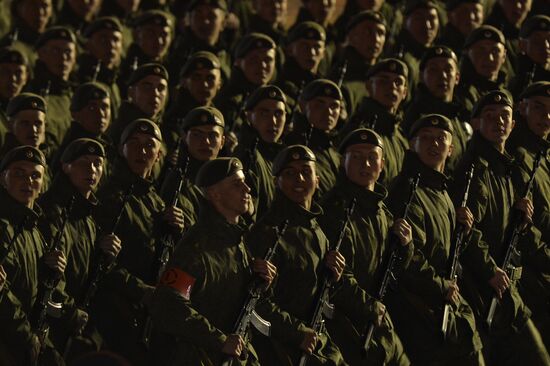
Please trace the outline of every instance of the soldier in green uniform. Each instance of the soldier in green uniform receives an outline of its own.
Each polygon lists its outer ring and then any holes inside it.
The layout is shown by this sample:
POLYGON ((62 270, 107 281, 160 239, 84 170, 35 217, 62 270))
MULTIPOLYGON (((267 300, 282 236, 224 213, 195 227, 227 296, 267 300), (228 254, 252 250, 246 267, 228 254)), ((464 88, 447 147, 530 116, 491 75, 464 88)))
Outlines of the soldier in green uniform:
POLYGON ((50 27, 42 34, 36 44, 36 49, 38 53, 38 59, 35 66, 33 79, 27 85, 26 90, 43 96, 48 104, 47 125, 47 144, 54 148, 58 147, 70 125, 72 118, 70 114, 70 103, 73 91, 73 86, 70 78, 75 66, 76 56, 76 39, 74 33, 66 27, 50 27))
POLYGON ((77 59, 78 69, 78 79, 81 83, 88 82, 100 82, 108 86, 111 102, 111 108, 113 119, 117 119, 117 114, 122 102, 120 92, 117 81, 122 52, 122 26, 119 20, 114 17, 103 17, 97 19, 87 27, 84 30, 82 34, 85 39, 84 44, 85 52, 81 53, 77 59))
POLYGON ((71 27, 74 32, 80 34, 88 26, 89 26, 97 15, 100 9, 102 1, 98 0, 85 1, 83 0, 69 0, 63 2, 63 6, 60 12, 56 13, 56 24, 71 27))
POLYGON ((532 220, 533 206, 530 200, 523 197, 517 198, 510 176, 513 168, 512 158, 505 149, 505 143, 514 125, 512 114, 512 101, 506 93, 499 91, 492 91, 480 99, 473 112, 471 121, 475 131, 474 135, 462 160, 455 173, 455 182, 451 190, 455 193, 455 201, 460 201, 459 192, 463 190, 466 170, 473 164, 475 168, 467 205, 473 214, 477 229, 482 232, 486 250, 490 256, 491 265, 482 267, 471 261, 462 261, 464 268, 464 277, 461 286, 464 295, 476 315, 484 345, 484 353, 488 364, 509 365, 524 363, 531 365, 548 365, 550 358, 538 331, 530 318, 531 312, 522 299, 518 290, 518 281, 521 277, 521 262, 530 257, 545 253, 539 249, 541 244, 537 237, 537 231, 526 223, 532 220), (508 243, 503 242, 513 209, 520 210, 525 219, 516 254, 511 264, 512 268, 505 268, 511 275, 496 266, 501 265, 508 243), (497 296, 500 303, 496 310, 490 332, 486 331, 485 321, 488 315, 490 302, 493 296, 497 296))
MULTIPOLYGON (((532 84, 520 95, 518 120, 506 144, 506 148, 514 157, 519 167, 514 176, 514 187, 518 193, 522 191, 527 179, 531 174, 537 154, 542 153, 542 160, 535 177, 532 193, 533 209, 533 223, 540 230, 542 235, 541 240, 546 243, 550 242, 550 178, 550 143, 548 139, 550 132, 550 81, 541 81, 532 84)), ((532 319, 539 330, 548 350, 550 346, 550 315, 547 310, 547 306, 550 299, 550 274, 548 270, 548 245, 542 248, 547 252, 547 256, 541 256, 542 259, 526 261, 522 275, 520 291, 522 296, 532 313, 532 319)))
POLYGON ((344 137, 351 131, 360 127, 371 128, 381 136, 385 149, 385 168, 379 181, 387 187, 390 182, 401 171, 402 161, 408 146, 408 142, 404 135, 401 124, 403 117, 401 106, 408 93, 408 69, 405 63, 396 59, 385 59, 372 66, 366 74, 366 84, 369 97, 364 97, 355 114, 345 126, 340 130, 340 136, 344 137))
POLYGON ((447 10, 448 22, 442 30, 438 43, 445 45, 452 49, 455 54, 460 55, 466 39, 472 32, 483 24, 484 18, 484 0, 452 0, 447 2, 446 8, 447 10))
POLYGON ((96 220, 105 233, 113 233, 124 243, 113 268, 104 278, 94 299, 91 315, 96 321, 98 330, 104 338, 107 348, 121 354, 135 365, 147 365, 145 349, 139 343, 144 331, 144 325, 153 293, 157 275, 155 252, 158 239, 168 230, 172 230, 176 235, 182 232, 184 219, 182 211, 176 207, 167 208, 156 190, 150 177, 159 158, 162 140, 158 126, 150 120, 138 119, 125 128, 120 140, 119 150, 123 158, 119 160, 109 181, 104 184, 98 194, 101 204, 97 213, 96 220), (122 206, 123 210, 118 226, 113 227, 122 206))
MULTIPOLYGON (((7 366, 30 365, 37 362, 41 348, 39 339, 35 331, 36 324, 32 312, 38 297, 39 280, 45 271, 52 271, 58 275, 62 275, 66 265, 66 259, 62 251, 48 251, 48 244, 38 230, 37 221, 42 212, 39 206, 35 202, 42 189, 42 180, 46 163, 41 151, 29 146, 23 146, 11 150, 2 160, 0 164, 1 183, 0 194, 3 203, 0 209, 0 224, 2 228, 2 237, 1 241, 2 255, 5 260, 2 266, 7 276, 0 298, 0 320, 2 324, 0 331, 0 363, 7 366)), ((41 361, 46 365, 63 365, 62 360, 51 344, 50 338, 46 337, 42 349, 41 361)))
POLYGON ((340 165, 341 157, 335 145, 335 141, 337 134, 336 129, 343 106, 343 97, 341 91, 335 83, 327 79, 317 79, 306 85, 299 100, 301 112, 294 113, 294 130, 285 137, 285 143, 288 145, 301 144, 309 147, 316 154, 316 171, 319 176, 319 185, 316 191, 317 197, 321 197, 335 185, 340 165))
POLYGON ((249 33, 252 32, 265 34, 275 41, 278 44, 282 42, 286 36, 285 24, 288 10, 288 0, 252 0, 252 14, 248 20, 248 24, 246 24, 245 33, 249 33))
POLYGON ((8 121, 6 113, 5 115, 8 103, 12 98, 20 94, 27 81, 29 73, 27 62, 22 53, 14 48, 8 48, 0 49, 0 69, 3 71, 0 74, 0 148, 4 143, 5 137, 8 130, 8 121))
POLYGON ((407 218, 412 226, 414 249, 414 255, 408 267, 399 277, 399 288, 388 295, 388 304, 398 332, 413 363, 425 365, 485 365, 481 351, 482 345, 480 337, 476 329, 476 322, 472 309, 461 295, 456 280, 447 278, 447 264, 452 251, 452 237, 457 223, 464 226, 466 240, 462 247, 471 246, 463 256, 475 263, 479 263, 487 258, 486 253, 478 249, 477 242, 478 236, 470 235, 473 224, 473 216, 467 208, 460 208, 458 213, 446 189, 447 177, 443 174, 446 160, 453 152, 452 140, 453 126, 449 118, 436 114, 428 114, 416 121, 411 128, 409 143, 411 147, 405 158, 402 171, 395 180, 388 198, 388 205, 394 215, 400 213, 407 198, 407 190, 403 189, 409 181, 419 174, 420 178, 417 190, 412 200, 407 218), (452 305, 446 340, 442 341, 441 325, 443 317, 443 306, 446 302, 452 305))
MULTIPOLYGON (((351 202, 355 199, 355 208, 345 232, 341 248, 342 253, 346 259, 346 265, 354 275, 360 287, 371 294, 375 294, 381 274, 386 269, 382 267, 383 259, 391 249, 390 236, 392 232, 400 239, 399 255, 401 268, 406 268, 413 254, 411 228, 404 218, 395 220, 383 201, 387 196, 387 191, 383 186, 376 182, 384 167, 383 144, 381 139, 374 131, 362 128, 351 132, 339 146, 339 150, 343 157, 342 169, 335 187, 326 194, 322 204, 324 213, 319 221, 323 230, 331 242, 336 242, 342 230, 342 224, 346 219, 346 209, 350 207, 351 202)), ((411 365, 388 313, 386 313, 381 327, 376 329, 373 341, 366 356, 370 364, 383 365, 411 365)), ((358 329, 355 324, 337 309, 333 318, 327 321, 327 329, 349 363, 355 366, 364 363, 360 352, 363 346, 359 339, 365 329, 358 329)))
POLYGON ((123 54, 125 55, 133 41, 132 26, 132 22, 136 17, 138 13, 141 0, 134 0, 130 1, 124 0, 115 0, 113 1, 104 1, 101 7, 100 16, 110 16, 118 18, 122 25, 122 32, 123 54))
POLYGON ((153 314, 156 328, 162 334, 154 363, 160 365, 179 365, 183 364, 204 365, 220 364, 225 357, 235 356, 234 365, 260 365, 250 343, 246 343, 243 335, 232 334, 235 321, 241 310, 253 274, 261 278, 268 287, 276 274, 276 267, 264 260, 252 258, 243 242, 247 227, 241 216, 248 211, 252 202, 241 162, 235 158, 218 158, 203 164, 197 176, 197 185, 203 190, 206 199, 198 221, 186 234, 180 242, 155 293, 153 304, 153 314))
POLYGON ((460 159, 470 137, 473 131, 468 122, 467 112, 464 107, 457 99, 454 92, 460 80, 458 60, 455 54, 451 49, 444 46, 435 46, 428 49, 420 61, 420 81, 411 102, 407 107, 405 115, 403 128, 407 134, 414 122, 424 114, 440 114, 449 118, 453 125, 453 153, 446 161, 446 174, 451 175, 456 164, 460 159))
POLYGON ((106 156, 103 147, 98 141, 83 138, 75 140, 68 145, 60 159, 62 170, 55 178, 50 189, 40 199, 39 203, 44 212, 41 222, 41 232, 49 243, 56 236, 64 220, 67 220, 61 237, 63 250, 67 259, 67 267, 62 279, 63 283, 60 295, 63 305, 63 317, 52 324, 52 338, 58 349, 64 351, 69 337, 78 335, 69 348, 69 353, 65 355, 67 361, 87 351, 98 351, 101 345, 101 338, 88 319, 87 309, 81 309, 83 299, 87 290, 88 279, 94 265, 93 261, 97 249, 111 258, 116 257, 121 247, 120 239, 113 234, 108 234, 101 238, 98 234, 98 228, 92 214, 99 202, 94 193, 101 179, 106 156))

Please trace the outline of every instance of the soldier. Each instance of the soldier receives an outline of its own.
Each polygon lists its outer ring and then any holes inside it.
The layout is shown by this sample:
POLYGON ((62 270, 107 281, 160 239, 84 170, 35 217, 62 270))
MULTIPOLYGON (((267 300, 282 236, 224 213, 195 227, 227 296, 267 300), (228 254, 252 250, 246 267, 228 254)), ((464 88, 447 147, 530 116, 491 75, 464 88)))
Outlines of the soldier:
POLYGON ((66 27, 50 27, 42 34, 36 44, 36 49, 38 53, 38 58, 34 71, 34 76, 27 86, 27 90, 43 96, 48 104, 47 125, 47 144, 52 147, 58 147, 71 123, 70 105, 73 89, 70 78, 75 65, 76 55, 76 39, 74 33, 66 27))
POLYGON ((150 120, 138 119, 125 128, 120 140, 119 148, 122 158, 116 166, 110 180, 104 184, 98 194, 102 203, 97 213, 96 220, 105 233, 113 233, 125 244, 118 255, 115 266, 103 279, 95 297, 91 314, 96 320, 97 328, 104 338, 106 347, 122 355, 135 365, 147 365, 145 350, 139 343, 144 330, 145 321, 151 301, 156 280, 155 257, 157 241, 167 230, 173 230, 174 234, 181 233, 184 221, 182 211, 176 207, 166 207, 153 185, 151 178, 152 171, 159 158, 162 139, 158 126, 150 120), (123 207, 120 220, 116 218, 123 207), (120 222, 116 228, 112 227, 116 221, 120 222))
MULTIPOLYGON (((420 178, 417 190, 412 200, 407 219, 412 227, 414 247, 414 256, 407 269, 400 274, 398 290, 388 293, 388 304, 398 332, 413 363, 418 364, 485 365, 481 351, 482 343, 477 330, 473 311, 460 293, 456 279, 447 278, 447 265, 452 248, 452 237, 457 223, 464 225, 465 235, 468 239, 473 226, 473 216, 465 207, 456 212, 446 189, 447 178, 444 174, 445 161, 452 154, 453 148, 452 142, 453 126, 450 120, 442 115, 428 114, 415 122, 411 128, 409 144, 411 148, 405 158, 402 171, 395 180, 389 194, 388 205, 394 215, 400 212, 407 197, 407 191, 403 189, 407 182, 419 174, 420 178), (443 317, 443 306, 446 302, 452 305, 452 312, 446 339, 442 344, 441 324, 443 317)), ((471 243, 465 240, 462 247, 473 246, 466 254, 478 263, 485 258, 483 252, 477 249, 476 243, 471 243)))
POLYGON ((252 32, 265 34, 275 41, 278 44, 283 41, 286 35, 285 24, 288 8, 288 0, 252 0, 252 9, 253 13, 249 20, 245 30, 248 33, 252 32))
POLYGON ((177 249, 155 293, 153 311, 155 323, 163 338, 154 363, 159 365, 194 364, 220 364, 226 356, 236 357, 234 364, 245 365, 259 365, 254 350, 240 335, 232 334, 233 327, 247 294, 248 285, 253 278, 252 274, 261 278, 268 287, 276 274, 276 266, 264 260, 252 258, 245 247, 242 238, 248 228, 240 216, 249 211, 251 203, 250 189, 246 184, 242 165, 237 158, 218 158, 203 164, 197 176, 197 184, 204 192, 206 201, 198 221, 178 245, 177 249), (223 311, 220 311, 219 304, 223 304, 223 311))
POLYGON ((459 67, 457 57, 451 49, 444 46, 434 46, 426 51, 420 62, 420 81, 413 98, 406 110, 403 128, 407 134, 413 123, 423 115, 430 114, 440 114, 448 117, 453 125, 452 143, 453 147, 453 154, 446 161, 445 174, 451 174, 456 164, 460 159, 468 141, 473 131, 467 120, 465 108, 457 99, 454 92, 460 80, 459 67))
POLYGON ((539 333, 530 318, 531 314, 518 291, 518 281, 521 276, 521 263, 534 253, 544 254, 537 239, 537 230, 529 229, 528 224, 532 219, 533 206, 529 198, 515 196, 510 175, 513 167, 511 156, 505 151, 505 144, 514 125, 511 97, 501 91, 492 91, 480 99, 472 113, 471 121, 475 131, 474 135, 463 158, 455 172, 455 183, 452 188, 458 201, 457 193, 463 189, 466 170, 473 164, 475 169, 467 205, 473 214, 477 229, 482 232, 491 265, 483 268, 473 261, 462 261, 464 268, 463 293, 474 312, 479 325, 487 319, 490 302, 494 294, 500 303, 496 310, 492 323, 490 332, 484 331, 484 325, 477 326, 483 338, 485 358, 488 364, 513 365, 520 363, 527 363, 531 365, 548 365, 550 358, 539 333), (511 264, 511 268, 500 268, 496 265, 502 265, 505 252, 509 243, 505 243, 504 238, 513 208, 519 210, 524 220, 515 258, 511 264))
POLYGON ((0 69, 3 71, 0 74, 0 149, 4 142, 5 136, 8 131, 8 121, 5 113, 7 108, 8 102, 14 97, 20 94, 27 81, 29 69, 28 69, 27 62, 22 53, 14 48, 6 48, 0 50, 0 69))
POLYGON ((106 156, 102 145, 97 141, 85 138, 75 140, 68 145, 60 159, 62 170, 55 178, 50 189, 41 197, 39 202, 44 212, 41 222, 41 232, 49 243, 55 238, 62 225, 63 220, 67 220, 61 237, 63 250, 67 259, 67 267, 62 280, 63 284, 61 293, 57 295, 62 299, 64 312, 62 318, 52 323, 51 330, 52 338, 58 349, 63 350, 66 362, 82 353, 99 350, 102 340, 94 326, 89 324, 87 309, 83 309, 82 305, 93 263, 96 248, 110 258, 116 257, 121 247, 121 240, 115 234, 108 234, 102 237, 98 236, 98 228, 92 214, 99 204, 94 193, 102 177, 106 156), (68 338, 77 335, 78 339, 67 349, 68 338))
POLYGON ((38 298, 39 274, 39 267, 45 265, 47 270, 62 276, 66 265, 66 258, 62 251, 48 251, 48 246, 37 227, 37 221, 42 211, 35 202, 42 189, 42 180, 46 163, 41 151, 29 146, 23 146, 11 150, 0 162, 1 182, 0 194, 3 204, 0 210, 0 222, 3 234, 1 244, 5 260, 2 265, 8 279, 0 299, 0 318, 2 325, 0 332, 0 364, 9 366, 34 364, 40 358, 45 365, 63 365, 63 361, 53 347, 49 337, 46 337, 42 346, 36 332, 36 325, 30 315, 38 298))
POLYGON ((466 39, 472 31, 478 28, 483 24, 484 18, 484 0, 452 0, 447 2, 446 8, 447 10, 448 22, 442 31, 438 42, 452 49, 455 54, 460 55, 466 39))
POLYGON ((56 17, 56 23, 60 25, 71 27, 75 33, 80 33, 88 26, 89 26, 97 15, 100 9, 102 1, 100 0, 68 0, 64 2, 63 7, 56 17))
POLYGON ((402 161, 408 147, 408 143, 401 126, 402 116, 401 104, 406 98, 408 91, 408 69, 405 63, 396 59, 385 59, 372 66, 368 71, 365 78, 369 97, 364 97, 355 114, 340 132, 340 136, 344 137, 351 131, 360 127, 367 127, 376 131, 382 138, 385 148, 385 168, 381 177, 381 183, 387 187, 393 178, 401 171, 402 161))
MULTIPOLYGON (((402 269, 407 266, 413 255, 411 228, 405 219, 395 220, 383 201, 387 196, 387 190, 376 181, 384 168, 383 143, 381 139, 374 131, 362 128, 351 132, 338 148, 343 157, 342 169, 339 174, 337 184, 325 196, 323 203, 324 214, 320 220, 321 227, 331 242, 336 242, 342 230, 341 223, 346 220, 346 209, 350 207, 351 202, 355 200, 355 208, 345 233, 341 248, 342 253, 346 259, 346 264, 357 280, 360 287, 373 295, 383 271, 382 258, 386 258, 391 250, 390 236, 392 232, 398 237, 401 245, 398 250, 402 269)), ((370 363, 378 365, 409 365, 410 363, 388 313, 386 313, 381 327, 376 329, 373 341, 366 356, 370 363)), ((360 342, 361 329, 337 309, 333 320, 327 320, 327 328, 348 362, 354 366, 364 363, 360 353, 363 346, 360 342)))
POLYGON ((105 1, 102 3, 100 16, 109 16, 117 18, 122 22, 122 32, 123 54, 126 54, 133 41, 132 26, 131 21, 137 17, 137 15, 141 0, 133 0, 129 1, 125 0, 116 0, 112 1, 105 1))
POLYGON ((342 108, 343 99, 341 91, 335 83, 326 79, 318 79, 306 85, 299 100, 301 113, 297 112, 294 117, 294 130, 285 139, 286 145, 301 144, 309 147, 316 154, 316 171, 319 176, 319 184, 316 197, 321 197, 334 186, 339 171, 341 158, 334 144, 337 133, 336 129, 342 108))

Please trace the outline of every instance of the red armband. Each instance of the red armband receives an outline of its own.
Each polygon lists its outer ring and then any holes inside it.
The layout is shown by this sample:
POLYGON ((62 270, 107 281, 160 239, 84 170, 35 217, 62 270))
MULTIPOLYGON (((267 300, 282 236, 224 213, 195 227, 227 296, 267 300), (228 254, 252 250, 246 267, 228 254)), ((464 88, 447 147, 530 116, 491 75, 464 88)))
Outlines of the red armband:
POLYGON ((175 290, 183 296, 186 300, 190 300, 191 292, 196 280, 193 276, 177 268, 170 268, 164 272, 160 280, 159 285, 167 286, 175 290))

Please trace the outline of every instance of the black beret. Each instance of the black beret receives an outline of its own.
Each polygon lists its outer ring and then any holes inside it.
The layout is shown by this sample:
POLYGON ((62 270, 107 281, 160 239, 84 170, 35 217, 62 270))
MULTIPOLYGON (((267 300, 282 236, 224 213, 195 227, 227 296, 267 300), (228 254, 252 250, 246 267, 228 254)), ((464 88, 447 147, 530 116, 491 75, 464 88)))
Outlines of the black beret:
POLYGON ((228 11, 227 1, 223 0, 192 0, 187 6, 187 12, 191 12, 196 6, 201 5, 208 5, 215 8, 218 8, 224 11, 228 11))
POLYGON ((157 25, 165 27, 165 26, 172 27, 173 23, 169 14, 161 10, 155 10, 149 10, 142 13, 133 20, 132 25, 134 27, 138 27, 148 25, 157 25))
POLYGON ((453 10, 460 5, 463 4, 471 3, 484 5, 484 0, 448 0, 446 4, 446 7, 447 11, 451 11, 453 10))
POLYGON ((407 0, 405 5, 404 14, 405 16, 409 15, 416 10, 420 8, 433 8, 438 9, 438 6, 436 2, 432 0, 407 0))
POLYGON ((482 96, 477 102, 474 107, 472 111, 471 117, 473 118, 479 116, 483 110, 484 106, 491 105, 497 104, 511 106, 509 107, 513 108, 513 101, 511 96, 508 92, 499 90, 494 90, 496 91, 491 91, 482 96))
POLYGON ((346 26, 345 33, 349 33, 355 26, 365 21, 369 21, 383 25, 387 28, 386 21, 384 17, 380 12, 371 10, 365 10, 353 16, 349 21, 346 26))
POLYGON ((214 54, 210 52, 206 51, 200 51, 191 55, 186 62, 180 71, 179 75, 180 79, 185 77, 192 72, 196 70, 205 68, 210 70, 215 69, 220 69, 221 65, 218 57, 214 54))
POLYGON ((305 21, 298 24, 291 29, 286 39, 286 43, 290 44, 295 41, 300 39, 304 39, 320 41, 326 41, 326 32, 324 28, 320 25, 312 21, 305 21))
POLYGON ((16 49, 11 47, 7 47, 0 50, 0 64, 7 63, 22 65, 27 65, 28 63, 26 57, 20 51, 16 49))
POLYGON ((106 157, 104 148, 101 143, 95 140, 87 138, 81 138, 73 141, 69 144, 63 152, 61 159, 61 163, 70 163, 84 155, 95 155, 101 157, 106 157))
POLYGON ((143 118, 135 120, 125 127, 121 135, 120 141, 120 145, 122 145, 135 133, 141 133, 150 135, 158 140, 162 142, 162 135, 160 130, 157 124, 150 120, 143 118))
POLYGON ((168 73, 166 69, 163 65, 156 63, 148 63, 140 66, 137 69, 133 71, 128 81, 128 85, 130 86, 138 82, 144 78, 150 75, 156 75, 168 81, 168 73))
POLYGON ((6 153, 0 163, 0 172, 1 172, 8 168, 11 163, 19 161, 28 161, 46 167, 46 163, 45 158, 42 152, 34 147, 25 145, 26 146, 20 146, 13 149, 6 153))
POLYGON ((195 181, 196 185, 202 188, 206 188, 215 184, 226 178, 231 176, 241 170, 243 170, 243 166, 240 160, 234 157, 223 157, 211 160, 202 165, 197 174, 195 181))
POLYGON ((349 146, 359 144, 369 144, 377 146, 383 149, 384 145, 381 138, 374 130, 365 128, 359 128, 349 133, 342 141, 338 149, 341 154, 344 154, 349 146))
POLYGON ((182 131, 186 131, 193 127, 199 126, 210 125, 219 126, 223 128, 225 127, 224 118, 222 113, 217 109, 213 107, 209 106, 203 106, 195 108, 188 112, 185 118, 181 127, 182 131))
POLYGON ((122 32, 122 26, 118 18, 109 16, 104 17, 100 17, 95 20, 85 28, 82 34, 84 37, 88 38, 97 32, 106 29, 119 32, 122 32))
POLYGON ((530 36, 532 32, 539 31, 546 31, 546 32, 550 31, 550 17, 546 15, 537 15, 529 18, 524 21, 521 27, 520 34, 519 34, 521 38, 526 38, 530 36))
POLYGON ((316 162, 316 158, 314 154, 307 146, 301 145, 292 145, 285 148, 277 154, 274 160, 272 167, 272 175, 277 177, 280 173, 290 162, 302 160, 303 161, 311 161, 316 162))
POLYGON ((520 100, 534 96, 537 96, 550 97, 550 82, 548 81, 540 81, 531 84, 520 94, 519 99, 520 100))
POLYGON ((80 85, 75 91, 71 100, 70 110, 74 112, 81 110, 88 105, 89 101, 94 100, 99 100, 109 98, 109 92, 107 88, 100 83, 96 82, 89 82, 80 85))
POLYGON ((326 79, 316 79, 305 86, 301 95, 301 100, 308 101, 319 96, 330 97, 338 100, 342 100, 343 98, 340 88, 336 84, 330 80, 326 79))
POLYGON ((423 55, 420 62, 419 69, 423 70, 429 60, 433 58, 441 57, 453 59, 458 65, 458 59, 456 55, 453 50, 446 46, 442 46, 436 45, 438 46, 433 46, 426 50, 423 55))
POLYGON ((45 30, 45 32, 40 35, 35 45, 35 49, 39 49, 46 43, 51 40, 63 40, 71 42, 76 44, 76 37, 74 33, 70 28, 62 26, 54 26, 45 30))
POLYGON ((465 41, 463 48, 467 48, 469 47, 478 41, 483 40, 490 40, 504 44, 505 44, 505 40, 504 36, 501 31, 494 27, 489 25, 483 25, 478 28, 472 31, 465 41))
POLYGON ((389 72, 404 76, 407 80, 409 71, 407 65, 402 61, 398 59, 394 58, 389 58, 380 61, 368 69, 366 75, 366 79, 368 79, 372 76, 376 75, 380 72, 389 72))
POLYGON ((415 122, 413 124, 409 132, 409 138, 413 138, 420 129, 428 127, 433 127, 437 128, 442 129, 452 134, 454 133, 454 129, 451 121, 446 117, 442 115, 438 114, 429 114, 421 117, 415 122))
POLYGON ((12 117, 22 110, 38 110, 46 113, 46 102, 42 96, 32 93, 24 92, 26 93, 21 93, 10 100, 7 106, 6 112, 7 116, 12 117))
POLYGON ((266 85, 257 88, 247 99, 245 105, 244 109, 248 111, 253 109, 259 102, 265 99, 271 99, 275 100, 280 101, 286 104, 286 97, 283 91, 278 87, 274 85, 266 85))
POLYGON ((251 51, 258 49, 274 49, 276 46, 275 42, 268 36, 264 34, 260 33, 250 33, 241 38, 237 44, 235 50, 235 58, 241 58, 251 51))

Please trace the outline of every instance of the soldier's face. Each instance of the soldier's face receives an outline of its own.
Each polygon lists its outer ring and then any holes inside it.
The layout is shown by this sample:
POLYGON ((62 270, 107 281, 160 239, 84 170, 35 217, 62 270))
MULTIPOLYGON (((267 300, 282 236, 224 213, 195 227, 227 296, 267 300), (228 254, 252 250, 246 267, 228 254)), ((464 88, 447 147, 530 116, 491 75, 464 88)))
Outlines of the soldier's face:
POLYGON ((287 0, 253 0, 253 6, 256 13, 260 18, 268 23, 273 25, 282 23, 287 13, 287 9, 288 5, 287 0))
POLYGON ((288 199, 308 209, 309 209, 315 192, 318 187, 319 179, 316 173, 316 168, 315 163, 310 161, 297 160, 291 162, 282 170, 277 178, 277 185, 278 187, 288 199))
POLYGON ((241 215, 248 212, 252 203, 250 193, 249 195, 250 189, 245 182, 245 177, 243 171, 241 169, 231 176, 226 178, 212 186, 207 190, 207 194, 210 200, 215 202, 215 206, 222 212, 230 212, 234 215, 241 215))
POLYGON ((455 86, 458 84, 459 79, 458 66, 453 59, 444 57, 437 57, 428 60, 422 72, 422 81, 432 95, 439 99, 449 102, 452 101, 455 86))
POLYGON ((69 178, 74 187, 82 194, 87 197, 90 192, 95 191, 99 183, 103 173, 104 162, 104 158, 99 156, 89 154, 91 155, 84 155, 70 163, 65 163, 61 166, 63 171, 69 178))
POLYGON ((459 5, 448 14, 449 21, 453 26, 459 30, 462 35, 467 36, 474 30, 478 28, 483 24, 484 18, 483 8, 482 4, 466 2, 459 5))
POLYGON ((404 76, 390 72, 380 72, 367 80, 367 88, 371 97, 376 101, 388 109, 390 112, 395 113, 398 107, 405 98, 407 94, 406 80, 404 76))
POLYGON ((415 41, 423 45, 427 46, 431 46, 437 36, 439 29, 439 20, 437 12, 435 8, 418 8, 407 17, 405 21, 405 27, 415 41))
POLYGON ((137 106, 140 110, 150 118, 154 118, 161 112, 164 107, 168 90, 167 80, 157 75, 148 75, 129 88, 129 95, 133 104, 137 106))
POLYGON ((379 57, 383 50, 386 38, 386 29, 384 25, 367 20, 360 23, 350 30, 347 36, 348 43, 366 60, 372 60, 373 63, 379 57))
POLYGON ((209 105, 220 89, 222 84, 220 69, 213 69, 201 68, 195 70, 188 76, 184 78, 183 85, 189 92, 193 98, 202 105, 209 105))
POLYGON ((338 122, 342 105, 341 101, 334 98, 322 96, 318 96, 305 103, 305 114, 308 122, 316 128, 320 130, 328 132, 334 129, 338 122))
POLYGON ((514 25, 520 25, 524 21, 528 14, 531 9, 532 4, 532 0, 499 0, 499 3, 507 20, 514 25))
POLYGON ((303 6, 309 13, 312 17, 314 21, 324 26, 331 18, 336 7, 336 0, 308 0, 303 2, 303 6))
POLYGON ((23 0, 16 7, 18 16, 23 20, 25 24, 38 33, 43 33, 45 30, 52 15, 52 0, 23 0))
POLYGON ((120 64, 122 49, 122 33, 118 31, 114 31, 110 29, 103 29, 93 34, 87 42, 87 48, 91 55, 102 62, 103 66, 112 69, 120 64))
POLYGON ((361 10, 372 10, 379 11, 385 1, 383 0, 355 0, 357 4, 361 10))
POLYGON ((190 28, 194 35, 198 38, 205 41, 210 44, 213 45, 218 42, 219 36, 223 29, 226 15, 224 11, 218 8, 206 4, 202 4, 195 7, 191 13, 190 18, 190 28))
POLYGON ((133 173, 141 177, 145 178, 149 176, 155 164, 159 160, 160 154, 161 142, 148 134, 136 132, 131 136, 127 140, 122 147, 122 156, 125 158, 130 169, 133 173))
POLYGON ((257 104, 252 111, 247 112, 248 119, 252 126, 258 133, 263 141, 270 143, 278 142, 284 130, 286 120, 285 105, 283 102, 271 99, 264 99, 257 104))
POLYGON ((533 96, 521 102, 520 107, 520 112, 525 119, 530 130, 538 136, 544 139, 547 139, 550 133, 550 96, 546 97, 542 96, 533 96))
POLYGON ((550 64, 550 31, 535 31, 526 39, 520 39, 520 48, 531 60, 540 65, 546 65, 550 64))
POLYGON ((488 105, 484 107, 477 122, 474 122, 474 128, 478 128, 483 137, 490 142, 496 145, 503 145, 509 136, 515 124, 511 107, 503 105, 493 104, 495 105, 488 105))
POLYGON ((71 72, 72 72, 75 65, 76 57, 76 47, 74 43, 65 40, 55 39, 49 41, 38 50, 40 60, 43 61, 47 68, 52 74, 65 80, 68 80, 71 72))
POLYGON ((451 156, 453 148, 452 143, 452 135, 448 132, 442 129, 434 127, 425 127, 418 131, 415 137, 410 141, 410 145, 415 153, 416 152, 421 161, 430 168, 442 172, 444 168, 446 159, 451 156))
POLYGON ((11 122, 11 130, 18 142, 22 145, 29 145, 38 148, 45 140, 45 134, 46 116, 44 112, 36 110, 22 110, 16 114, 11 122))
POLYGON ((67 2, 76 15, 82 19, 89 21, 97 14, 100 9, 101 4, 102 0, 68 0, 67 2))
POLYGON ((111 122, 111 106, 109 98, 92 100, 81 110, 73 113, 73 118, 87 131, 95 135, 104 134, 111 122))
POLYGON ((16 64, 10 63, 4 63, 0 65, 0 70, 3 70, 0 73, 0 96, 4 99, 10 99, 19 94, 20 94, 28 79, 27 67, 23 65, 16 64))
POLYGON ((505 45, 491 40, 480 40, 471 45, 467 52, 469 58, 473 65, 475 70, 478 74, 491 80, 496 80, 496 79, 501 68, 505 61, 506 55, 505 45))
POLYGON ((370 144, 355 144, 348 147, 344 156, 344 168, 347 176, 350 181, 362 187, 365 187, 372 190, 382 171, 384 166, 383 152, 381 148, 378 146, 370 144))
POLYGON ((249 52, 242 58, 236 60, 236 64, 243 72, 248 81, 258 86, 265 85, 272 79, 275 69, 275 49, 257 49, 249 52))
POLYGON ((164 56, 168 49, 171 41, 171 29, 167 26, 149 24, 138 28, 135 33, 135 42, 144 53, 149 57, 153 59, 158 60, 164 56))
POLYGON ((301 69, 315 73, 317 70, 320 62, 324 56, 325 52, 325 42, 321 41, 306 39, 299 39, 290 44, 290 56, 293 57, 301 69))
POLYGON ((206 125, 204 126, 199 126, 193 127, 186 132, 184 136, 189 154, 194 158, 200 161, 208 161, 217 158, 218 155, 224 144, 225 140, 222 126, 206 125))
POLYGON ((35 200, 39 196, 42 186, 44 174, 44 166, 27 161, 17 161, 10 164, 8 168, 2 172, 2 182, 10 196, 18 202, 32 209, 35 200))

